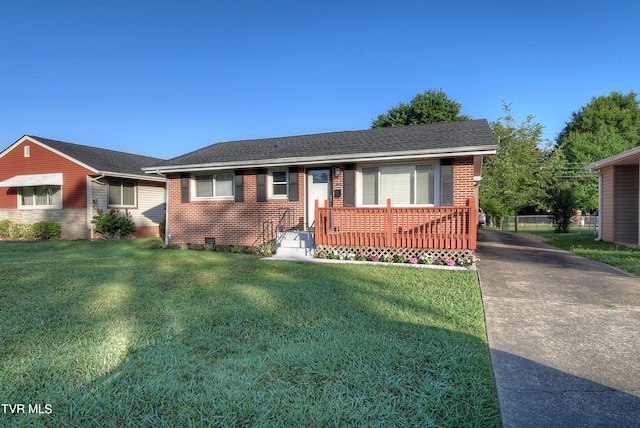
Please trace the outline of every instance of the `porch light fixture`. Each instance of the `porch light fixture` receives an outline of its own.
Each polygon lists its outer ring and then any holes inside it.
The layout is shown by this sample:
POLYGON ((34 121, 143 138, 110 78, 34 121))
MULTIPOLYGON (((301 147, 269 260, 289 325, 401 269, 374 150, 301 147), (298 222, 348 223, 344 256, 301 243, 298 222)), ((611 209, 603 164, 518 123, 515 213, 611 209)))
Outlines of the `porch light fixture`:
POLYGON ((341 170, 340 172, 340 168, 336 167, 335 170, 335 177, 338 178, 339 178, 341 170))

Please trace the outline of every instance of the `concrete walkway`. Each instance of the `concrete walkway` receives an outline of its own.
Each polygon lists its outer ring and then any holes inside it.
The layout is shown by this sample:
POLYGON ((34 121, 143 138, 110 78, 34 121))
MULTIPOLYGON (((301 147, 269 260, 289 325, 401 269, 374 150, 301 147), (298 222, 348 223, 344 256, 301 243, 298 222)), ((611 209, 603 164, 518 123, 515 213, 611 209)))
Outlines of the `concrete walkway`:
POLYGON ((489 344, 504 427, 640 427, 640 279, 607 266, 522 236, 504 232, 484 231, 479 232, 478 255, 482 260, 478 269, 485 311, 489 344))

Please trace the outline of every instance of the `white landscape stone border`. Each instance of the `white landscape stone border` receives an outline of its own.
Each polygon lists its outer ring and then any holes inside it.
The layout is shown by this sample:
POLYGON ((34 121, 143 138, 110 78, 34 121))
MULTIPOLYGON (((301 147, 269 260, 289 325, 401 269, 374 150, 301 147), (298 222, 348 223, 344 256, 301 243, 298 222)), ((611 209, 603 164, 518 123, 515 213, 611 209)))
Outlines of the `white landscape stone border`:
POLYGON ((445 270, 469 270, 476 271, 477 267, 475 264, 467 267, 459 266, 448 266, 444 265, 422 264, 401 263, 385 262, 362 261, 352 260, 324 259, 308 257, 297 257, 275 256, 264 258, 260 260, 287 261, 307 262, 318 263, 347 264, 362 264, 376 266, 398 266, 416 268, 438 269, 445 270))

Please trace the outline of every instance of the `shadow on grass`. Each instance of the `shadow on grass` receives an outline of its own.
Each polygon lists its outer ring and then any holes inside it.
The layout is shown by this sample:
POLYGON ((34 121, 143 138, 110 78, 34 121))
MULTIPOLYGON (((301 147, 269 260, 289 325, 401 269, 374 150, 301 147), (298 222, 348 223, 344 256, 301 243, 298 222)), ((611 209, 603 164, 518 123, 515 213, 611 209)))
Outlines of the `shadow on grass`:
MULTIPOLYGON (((251 256, 159 250, 143 251, 106 244, 88 249, 84 255, 61 248, 43 260, 33 262, 42 268, 56 258, 60 261, 47 278, 30 278, 17 285, 0 282, 2 297, 10 297, 24 316, 22 339, 3 348, 4 375, 2 402, 52 404, 54 413, 42 415, 2 415, 1 422, 10 425, 43 424, 81 426, 268 426, 498 425, 492 375, 482 326, 468 324, 482 320, 478 289, 451 282, 448 287, 456 292, 440 292, 444 280, 472 274, 391 268, 333 267, 282 262, 264 263, 251 256), (444 309, 446 305, 466 307, 458 313, 444 309), (471 305, 456 303, 455 299, 472 299, 471 305)), ((15 321, 10 328, 20 328, 15 321)))

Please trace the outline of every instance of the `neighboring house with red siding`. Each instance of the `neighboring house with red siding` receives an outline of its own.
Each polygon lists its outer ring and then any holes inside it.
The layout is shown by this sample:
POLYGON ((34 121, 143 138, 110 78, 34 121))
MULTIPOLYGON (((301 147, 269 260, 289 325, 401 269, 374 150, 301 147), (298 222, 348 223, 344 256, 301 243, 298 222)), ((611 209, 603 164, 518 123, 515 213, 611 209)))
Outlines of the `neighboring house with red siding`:
POLYGON ((461 228, 465 227, 466 240, 473 234, 473 249, 478 224, 471 224, 477 217, 477 199, 483 156, 496 154, 497 144, 485 119, 441 123, 217 143, 144 169, 149 173, 167 175, 168 181, 167 244, 188 243, 202 245, 206 238, 215 238, 216 244, 256 246, 273 239, 276 232, 284 230, 312 230, 317 244, 321 233, 329 240, 342 239, 337 245, 366 245, 393 246, 400 242, 409 246, 449 246, 443 239, 434 245, 435 238, 445 233, 463 235, 461 228), (394 223, 383 224, 386 214, 394 216, 394 223), (322 211, 325 201, 333 212, 322 211))
POLYGON ((604 241, 636 246, 640 246, 640 146, 608 158, 589 164, 586 169, 599 172, 599 237, 604 241))
POLYGON ((106 212, 112 209, 128 210, 136 224, 135 236, 159 236, 159 222, 165 221, 165 178, 154 174, 145 174, 140 168, 162 162, 160 159, 25 135, 0 153, 0 220, 8 219, 14 222, 30 224, 42 221, 50 221, 60 223, 62 239, 85 239, 93 237, 94 230, 91 221, 98 207, 106 212))

